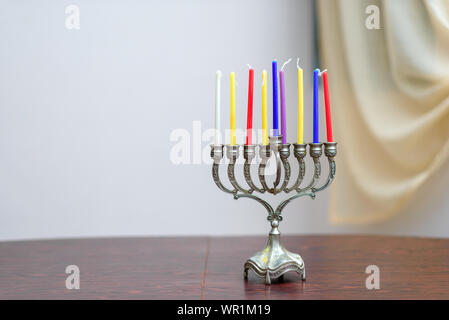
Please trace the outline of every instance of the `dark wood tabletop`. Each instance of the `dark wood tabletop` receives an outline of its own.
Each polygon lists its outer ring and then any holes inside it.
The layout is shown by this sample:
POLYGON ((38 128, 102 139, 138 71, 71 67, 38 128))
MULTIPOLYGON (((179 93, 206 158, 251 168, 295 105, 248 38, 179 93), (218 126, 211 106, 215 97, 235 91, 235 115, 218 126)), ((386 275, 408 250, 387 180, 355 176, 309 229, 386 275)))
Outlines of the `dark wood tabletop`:
POLYGON ((307 281, 301 281, 296 273, 287 273, 282 280, 273 280, 271 286, 264 285, 264 280, 250 272, 248 281, 243 279, 243 264, 248 257, 263 248, 266 237, 239 237, 119 238, 0 242, 0 299, 449 299, 449 239, 439 239, 373 236, 282 236, 286 248, 301 255, 306 263, 307 281), (364 272, 368 265, 378 265, 380 272, 380 290, 368 290, 364 284, 369 275, 364 272), (65 272, 67 265, 77 265, 80 270, 80 289, 67 290, 65 282, 68 276, 65 272))

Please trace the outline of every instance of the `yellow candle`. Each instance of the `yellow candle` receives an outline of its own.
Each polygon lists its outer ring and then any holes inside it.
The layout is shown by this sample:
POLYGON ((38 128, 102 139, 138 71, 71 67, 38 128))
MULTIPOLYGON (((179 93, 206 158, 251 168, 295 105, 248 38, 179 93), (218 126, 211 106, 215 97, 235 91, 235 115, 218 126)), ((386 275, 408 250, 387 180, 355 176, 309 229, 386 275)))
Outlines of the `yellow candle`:
POLYGON ((230 129, 230 143, 232 146, 236 145, 235 121, 235 102, 236 104, 235 97, 235 72, 231 72, 230 77, 230 129))
POLYGON ((262 125, 263 145, 268 145, 268 140, 267 119, 267 71, 263 69, 262 76, 262 125))
POLYGON ((297 140, 298 139, 297 143, 299 144, 303 144, 303 124, 304 120, 303 107, 304 100, 303 102, 303 70, 299 67, 299 63, 298 65, 298 136, 297 140))

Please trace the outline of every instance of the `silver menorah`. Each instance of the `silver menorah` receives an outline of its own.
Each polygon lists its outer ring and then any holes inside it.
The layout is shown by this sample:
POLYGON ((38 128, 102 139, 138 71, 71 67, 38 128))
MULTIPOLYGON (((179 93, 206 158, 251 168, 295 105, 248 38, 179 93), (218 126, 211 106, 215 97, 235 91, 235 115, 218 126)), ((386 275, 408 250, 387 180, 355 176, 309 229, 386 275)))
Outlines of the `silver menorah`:
POLYGON ((232 188, 225 187, 219 177, 219 167, 224 155, 224 145, 211 145, 211 156, 213 160, 212 174, 215 184, 223 191, 233 195, 234 199, 245 198, 253 199, 263 205, 268 212, 268 220, 271 224, 271 228, 265 248, 248 259, 244 265, 244 277, 247 278, 249 269, 253 270, 258 276, 265 278, 265 284, 271 284, 271 279, 281 277, 288 271, 296 271, 304 281, 306 277, 304 261, 299 254, 292 253, 285 249, 280 240, 279 223, 282 219, 281 214, 286 205, 295 199, 304 196, 308 196, 315 199, 317 193, 328 187, 333 180, 336 172, 336 165, 334 159, 337 153, 336 142, 330 142, 324 143, 324 152, 329 164, 329 172, 326 181, 320 186, 316 186, 321 175, 321 164, 320 159, 322 155, 323 143, 309 143, 309 152, 314 164, 314 170, 312 179, 305 187, 301 188, 306 169, 305 157, 307 153, 307 144, 293 144, 293 153, 299 165, 298 175, 292 186, 288 186, 291 176, 291 167, 289 161, 291 144, 282 144, 282 136, 269 137, 271 142, 267 145, 259 145, 259 153, 261 160, 258 167, 259 187, 255 184, 251 175, 251 165, 256 155, 256 145, 243 145, 243 154, 245 161, 243 167, 243 172, 248 188, 246 189, 237 182, 235 175, 235 168, 236 162, 240 155, 240 145, 226 145, 226 156, 229 160, 227 171, 227 175, 232 188), (263 193, 267 192, 274 195, 282 193, 295 193, 279 203, 275 209, 266 201, 255 195, 255 192, 263 193), (268 187, 266 179, 266 170, 268 161, 273 155, 276 163, 275 181, 272 188, 268 187), (282 171, 283 173, 283 180, 281 185, 282 171))

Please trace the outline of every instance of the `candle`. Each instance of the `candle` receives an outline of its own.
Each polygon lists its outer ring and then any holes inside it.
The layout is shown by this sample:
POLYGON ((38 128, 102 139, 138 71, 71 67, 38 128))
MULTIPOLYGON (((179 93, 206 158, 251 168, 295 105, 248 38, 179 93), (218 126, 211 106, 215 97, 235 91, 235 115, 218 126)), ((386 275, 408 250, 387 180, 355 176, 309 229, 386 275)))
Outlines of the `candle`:
POLYGON ((327 70, 325 70, 322 75, 323 75, 323 87, 324 91, 325 109, 326 118, 327 136, 327 141, 329 142, 333 142, 332 131, 331 117, 330 106, 329 96, 328 83, 327 70))
POLYGON ((281 70, 279 73, 280 89, 281 109, 281 127, 282 143, 285 144, 287 140, 286 135, 286 112, 285 91, 285 85, 284 72, 281 68, 281 70))
POLYGON ((248 101, 247 122, 247 131, 246 144, 248 145, 252 145, 252 131, 253 111, 253 101, 254 81, 254 71, 249 65, 249 76, 248 97, 248 101))
POLYGON ((221 96, 220 98, 221 90, 221 72, 219 69, 216 73, 215 94, 215 127, 214 144, 219 146, 220 142, 220 106, 221 108, 220 104, 221 96))
POLYGON ((313 75, 313 143, 319 143, 319 123, 318 125, 319 120, 318 105, 319 107, 318 92, 318 83, 319 69, 315 69, 313 75))
POLYGON ((273 134, 274 136, 278 136, 279 127, 278 110, 279 109, 278 104, 278 84, 277 65, 277 61, 273 59, 272 66, 273 87, 273 134))
POLYGON ((304 123, 303 125, 304 120, 303 101, 303 71, 299 66, 299 57, 297 61, 298 77, 298 134, 297 143, 299 144, 303 144, 303 129, 304 123))
POLYGON ((262 76, 262 144, 264 145, 268 145, 268 141, 267 116, 267 71, 263 69, 262 76))
POLYGON ((235 123, 235 73, 231 71, 230 78, 230 143, 232 146, 236 145, 235 123))
POLYGON ((290 59, 284 63, 281 68, 281 71, 279 72, 280 86, 281 107, 281 125, 282 143, 285 144, 287 143, 286 126, 286 104, 285 99, 286 101, 285 94, 285 81, 283 68, 293 59, 290 59))

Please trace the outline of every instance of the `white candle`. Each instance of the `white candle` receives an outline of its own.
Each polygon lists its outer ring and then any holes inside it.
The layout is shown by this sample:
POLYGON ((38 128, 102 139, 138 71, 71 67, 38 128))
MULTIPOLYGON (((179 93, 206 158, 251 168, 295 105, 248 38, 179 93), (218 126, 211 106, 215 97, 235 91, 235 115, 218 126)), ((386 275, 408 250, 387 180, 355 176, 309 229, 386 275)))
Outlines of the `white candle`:
POLYGON ((216 77, 215 96, 215 127, 214 144, 217 145, 221 143, 220 139, 221 135, 220 128, 220 99, 221 101, 220 92, 221 73, 222 72, 218 70, 216 73, 216 77))

